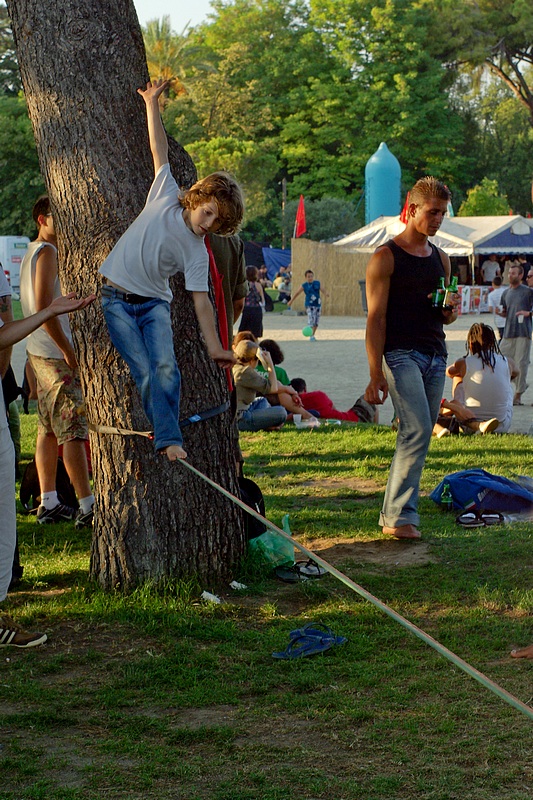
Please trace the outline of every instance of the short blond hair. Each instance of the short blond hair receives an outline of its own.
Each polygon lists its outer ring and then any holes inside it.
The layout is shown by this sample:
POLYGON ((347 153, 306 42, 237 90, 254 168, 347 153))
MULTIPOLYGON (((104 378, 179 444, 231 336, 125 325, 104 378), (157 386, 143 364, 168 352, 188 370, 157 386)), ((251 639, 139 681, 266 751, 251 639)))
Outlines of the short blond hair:
POLYGON ((427 176, 418 180, 412 188, 410 192, 409 203, 413 203, 417 205, 422 205, 430 198, 436 198, 450 202, 452 197, 450 190, 444 183, 431 176, 427 176))
POLYGON ((237 182, 228 172, 216 172, 198 181, 181 195, 180 202, 183 208, 193 210, 214 200, 218 210, 219 226, 215 233, 224 236, 232 235, 236 233, 242 221, 244 214, 244 201, 241 188, 237 182))

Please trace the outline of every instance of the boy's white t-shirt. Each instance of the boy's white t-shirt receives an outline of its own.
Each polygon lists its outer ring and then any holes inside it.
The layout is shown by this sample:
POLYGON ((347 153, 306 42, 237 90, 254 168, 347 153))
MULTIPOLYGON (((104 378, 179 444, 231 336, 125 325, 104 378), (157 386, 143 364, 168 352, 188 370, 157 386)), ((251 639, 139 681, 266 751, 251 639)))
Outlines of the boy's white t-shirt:
MULTIPOLYGON (((488 296, 488 307, 489 311, 495 311, 501 303, 501 298, 504 292, 508 287, 503 285, 491 291, 488 296)), ((505 327, 505 317, 501 317, 495 313, 493 313, 493 321, 494 327, 503 328, 505 327)))
POLYGON ((161 166, 154 179, 143 210, 122 236, 100 268, 101 274, 130 293, 172 301, 172 293, 169 287, 169 278, 178 272, 184 272, 186 290, 191 291, 208 292, 209 260, 204 238, 193 233, 186 225, 183 219, 183 211, 178 198, 179 189, 167 163, 161 166))

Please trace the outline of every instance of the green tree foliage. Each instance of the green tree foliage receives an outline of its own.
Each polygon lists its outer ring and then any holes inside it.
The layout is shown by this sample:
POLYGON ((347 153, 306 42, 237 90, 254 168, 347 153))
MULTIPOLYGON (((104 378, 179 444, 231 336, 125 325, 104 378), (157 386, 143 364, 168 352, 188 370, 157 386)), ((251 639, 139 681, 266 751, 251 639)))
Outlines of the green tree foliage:
MULTIPOLYGON (((279 210, 281 178, 287 177, 289 200, 304 194, 309 201, 331 196, 355 201, 362 191, 365 164, 381 141, 386 141, 402 164, 405 185, 428 172, 439 175, 451 185, 472 185, 474 156, 464 144, 469 129, 448 100, 447 90, 454 75, 428 50, 434 15, 426 0, 414 3, 403 0, 309 0, 214 0, 212 20, 190 34, 193 43, 210 51, 209 61, 217 68, 207 76, 194 70, 187 76, 188 96, 176 98, 165 110, 165 122, 184 145, 228 137, 258 144, 277 157, 268 161, 275 170, 266 179, 265 190, 270 198, 275 191, 279 210)), ((249 191, 246 178, 236 172, 249 196, 249 221, 260 217, 264 211, 252 207, 258 193, 249 191)))
POLYGON ((150 20, 142 29, 148 68, 151 80, 168 80, 170 84, 170 89, 174 95, 187 94, 186 77, 187 69, 193 67, 201 71, 209 71, 213 69, 211 65, 202 61, 199 48, 192 46, 186 34, 187 27, 178 35, 172 30, 170 16, 166 15, 159 19, 150 20))
POLYGON ((502 192, 508 199, 510 206, 517 213, 525 214, 531 211, 531 180, 533 173, 531 154, 533 147, 533 129, 529 123, 528 111, 516 99, 506 85, 492 76, 486 76, 482 82, 472 82, 471 73, 465 73, 455 89, 457 105, 461 107, 463 116, 470 119, 472 150, 477 154, 475 175, 472 185, 480 183, 484 176, 496 180, 502 192))
POLYGON ((433 49, 433 28, 437 21, 433 7, 422 0, 411 2, 407 0, 312 0, 312 22, 322 31, 325 41, 351 75, 345 107, 347 137, 359 177, 369 157, 384 140, 401 163, 403 183, 407 187, 423 174, 436 174, 453 188, 472 173, 473 157, 465 146, 465 126, 463 120, 450 104, 448 90, 455 74, 438 58, 433 49))
POLYGON ((46 191, 41 175, 31 124, 27 114, 26 103, 22 97, 10 97, 0 95, 0 235, 25 235, 33 237, 35 233, 35 226, 30 213, 37 197, 46 191))
POLYGON ((510 209, 508 201, 506 196, 500 193, 497 181, 484 177, 480 184, 469 190, 467 194, 467 198, 461 205, 458 212, 458 216, 478 216, 505 215, 509 214, 510 209))
POLYGON ((17 95, 22 89, 21 81, 17 63, 14 43, 11 29, 11 25, 6 5, 0 5, 0 94, 17 95))
MULTIPOLYGON (((175 99, 164 112, 167 125, 177 138, 198 153, 206 151, 205 142, 215 141, 210 154, 224 153, 220 141, 229 139, 233 153, 238 140, 242 152, 249 152, 253 142, 268 155, 252 188, 248 184, 251 173, 242 174, 243 159, 234 168, 248 195, 248 222, 254 234, 269 232, 268 207, 272 214, 271 236, 279 230, 281 178, 287 177, 289 200, 304 194, 308 203, 326 196, 357 201, 364 183, 364 165, 381 141, 385 141, 401 162, 404 188, 425 173, 436 174, 451 186, 458 206, 469 188, 486 176, 496 179, 517 207, 525 206, 526 153, 530 144, 515 102, 498 120, 490 117, 495 108, 484 96, 484 82, 467 96, 455 87, 460 52, 472 38, 461 15, 478 22, 478 43, 469 53, 481 62, 488 56, 487 4, 436 2, 432 0, 258 0, 214 0, 212 20, 190 34, 193 45, 205 48, 215 69, 207 75, 193 69, 187 76, 189 95, 175 99), (515 136, 504 121, 512 116, 515 136)), ((211 157, 210 168, 221 166, 211 157)))
POLYGON ((278 167, 276 152, 268 144, 228 137, 217 137, 210 140, 191 143, 187 148, 197 167, 199 176, 204 176, 212 172, 223 169, 237 176, 244 187, 246 207, 246 213, 243 230, 243 238, 248 239, 262 240, 279 232, 279 227, 273 229, 269 220, 275 219, 277 202, 275 188, 271 185, 272 176, 276 174, 278 167))
POLYGON ((464 0, 460 3, 453 0, 428 0, 440 8, 442 20, 460 19, 462 23, 456 37, 452 38, 447 37, 444 45, 449 55, 474 67, 484 66, 508 87, 528 115, 529 122, 533 127, 533 85, 531 68, 533 64, 533 13, 530 0, 464 0))
MULTIPOLYGON (((319 200, 311 200, 305 199, 306 227, 307 229, 306 236, 314 241, 333 241, 354 231, 364 223, 364 210, 356 212, 356 206, 352 203, 336 197, 324 197, 319 200)), ((291 200, 286 204, 284 230, 287 242, 293 236, 298 200, 291 200)))
MULTIPOLYGON (((209 152, 227 155, 228 147, 234 153, 248 154, 234 163, 234 173, 243 186, 247 200, 246 226, 242 235, 256 238, 280 236, 281 179, 288 173, 279 137, 294 108, 303 104, 308 85, 327 55, 319 37, 308 25, 308 5, 302 0, 235 0, 229 4, 216 0, 212 6, 215 13, 214 21, 201 26, 190 35, 192 43, 206 52, 215 69, 206 75, 194 68, 187 76, 188 96, 178 97, 169 103, 163 114, 168 130, 200 158, 199 173, 204 174, 203 155, 207 150, 200 142, 216 142, 209 152), (259 169, 255 175, 251 165, 259 169)), ((324 187, 314 188, 307 182, 306 187, 318 197, 324 193, 324 187)), ((210 157, 210 168, 221 168, 227 160, 217 163, 210 157)), ((289 196, 296 196, 300 190, 289 183, 289 196)))

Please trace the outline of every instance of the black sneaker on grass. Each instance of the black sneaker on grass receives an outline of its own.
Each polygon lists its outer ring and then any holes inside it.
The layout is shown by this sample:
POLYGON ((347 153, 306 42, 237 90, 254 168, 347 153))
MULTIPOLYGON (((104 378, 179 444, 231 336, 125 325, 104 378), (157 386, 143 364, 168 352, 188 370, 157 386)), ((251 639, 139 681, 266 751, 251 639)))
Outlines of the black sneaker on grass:
POLYGON ((72 520, 76 518, 77 512, 75 509, 63 504, 59 503, 53 509, 46 509, 43 505, 39 506, 37 513, 37 522, 41 524, 48 524, 72 520))
POLYGON ((84 513, 81 508, 79 508, 76 515, 75 524, 75 529, 80 529, 88 527, 92 527, 93 523, 94 515, 94 511, 93 507, 89 512, 84 513))
POLYGON ((27 648, 41 645, 47 641, 47 635, 43 633, 30 633, 23 630, 8 617, 4 615, 0 617, 0 647, 7 646, 13 646, 23 648, 27 648))

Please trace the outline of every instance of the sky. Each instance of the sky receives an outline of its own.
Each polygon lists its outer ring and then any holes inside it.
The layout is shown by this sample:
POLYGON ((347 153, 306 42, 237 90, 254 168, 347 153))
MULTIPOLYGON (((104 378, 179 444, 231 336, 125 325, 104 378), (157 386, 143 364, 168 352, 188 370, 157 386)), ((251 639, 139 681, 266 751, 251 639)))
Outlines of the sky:
POLYGON ((140 24, 143 26, 150 20, 159 19, 166 15, 170 15, 172 28, 177 33, 181 33, 189 21, 192 26, 196 25, 205 20, 207 14, 210 9, 210 0, 196 0, 192 3, 188 0, 133 0, 140 24))

